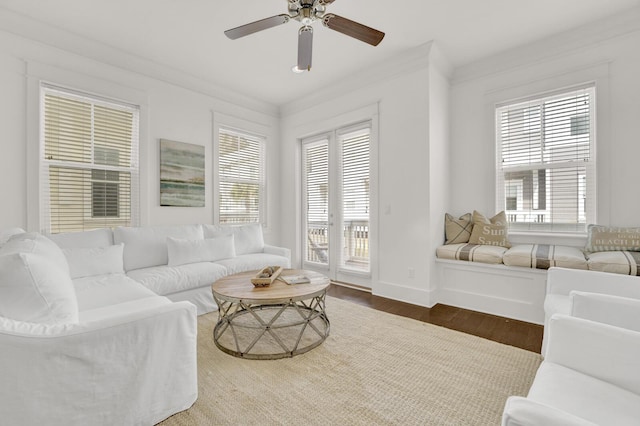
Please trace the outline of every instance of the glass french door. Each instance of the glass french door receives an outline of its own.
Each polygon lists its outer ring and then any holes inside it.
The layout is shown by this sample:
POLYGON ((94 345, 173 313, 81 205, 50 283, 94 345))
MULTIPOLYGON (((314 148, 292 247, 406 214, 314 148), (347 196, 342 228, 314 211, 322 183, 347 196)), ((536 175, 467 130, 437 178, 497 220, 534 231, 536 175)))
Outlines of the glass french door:
POLYGON ((370 153, 370 145, 371 135, 370 124, 366 123, 359 126, 340 129, 318 137, 303 140, 302 144, 303 242, 303 267, 328 273, 331 279, 352 284, 370 287, 370 172, 371 168, 370 153))

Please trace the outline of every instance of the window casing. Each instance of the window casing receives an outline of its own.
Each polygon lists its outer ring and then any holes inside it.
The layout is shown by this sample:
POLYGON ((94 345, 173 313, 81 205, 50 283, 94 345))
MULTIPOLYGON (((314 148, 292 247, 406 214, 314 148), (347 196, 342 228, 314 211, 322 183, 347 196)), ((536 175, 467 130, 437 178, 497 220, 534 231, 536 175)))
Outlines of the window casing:
POLYGON ((265 205, 265 158, 266 138, 241 131, 220 127, 218 134, 218 216, 219 223, 227 224, 256 222, 266 224, 265 205))
POLYGON ((116 226, 135 226, 139 224, 138 204, 139 182, 138 156, 139 136, 139 107, 45 84, 41 84, 41 134, 40 141, 41 227, 43 232, 52 233, 79 231, 116 226))
POLYGON ((586 232, 586 224, 595 222, 596 191, 595 176, 595 86, 590 84, 530 99, 517 101, 497 106, 496 113, 497 167, 496 172, 496 210, 506 210, 511 231, 553 232, 586 232))

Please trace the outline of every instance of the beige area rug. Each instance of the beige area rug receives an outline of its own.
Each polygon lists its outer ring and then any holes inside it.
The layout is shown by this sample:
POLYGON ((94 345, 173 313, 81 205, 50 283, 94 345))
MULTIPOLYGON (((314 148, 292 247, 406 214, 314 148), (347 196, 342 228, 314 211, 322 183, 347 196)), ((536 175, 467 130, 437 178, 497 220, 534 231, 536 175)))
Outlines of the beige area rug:
POLYGON ((212 331, 217 319, 216 312, 199 317, 198 358, 199 398, 192 407, 165 420, 161 425, 397 425, 499 425, 505 400, 510 395, 526 395, 542 357, 538 354, 436 326, 378 311, 338 299, 327 297, 327 314, 331 322, 330 334, 323 344, 307 353, 291 358, 270 361, 241 359, 225 354, 216 347, 212 340, 212 331))

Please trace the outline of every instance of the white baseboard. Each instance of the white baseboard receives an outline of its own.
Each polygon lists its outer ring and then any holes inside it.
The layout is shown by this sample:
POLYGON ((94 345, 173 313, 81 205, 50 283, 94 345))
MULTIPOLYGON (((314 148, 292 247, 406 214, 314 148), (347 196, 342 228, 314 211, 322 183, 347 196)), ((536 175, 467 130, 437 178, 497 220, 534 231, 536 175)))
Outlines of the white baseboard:
POLYGON ((372 294, 378 296, 400 301, 416 305, 430 308, 438 302, 435 298, 436 291, 405 286, 397 284, 378 281, 372 288, 372 294))

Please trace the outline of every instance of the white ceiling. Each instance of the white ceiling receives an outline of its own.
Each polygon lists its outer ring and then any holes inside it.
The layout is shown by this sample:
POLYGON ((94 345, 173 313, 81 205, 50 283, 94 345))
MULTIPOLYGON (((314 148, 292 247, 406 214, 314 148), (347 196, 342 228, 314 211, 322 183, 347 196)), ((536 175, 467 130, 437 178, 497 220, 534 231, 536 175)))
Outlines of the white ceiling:
POLYGON ((297 58, 297 34, 300 24, 296 21, 233 41, 223 35, 224 30, 257 20, 286 12, 288 0, 0 0, 0 7, 120 50, 187 73, 215 84, 275 105, 281 105, 332 84, 376 64, 389 61, 408 50, 433 39, 454 67, 468 64, 484 57, 640 6, 640 0, 418 0, 411 1, 381 0, 337 0, 328 7, 328 11, 362 23, 386 33, 386 37, 377 48, 323 27, 319 21, 314 23, 313 69, 309 73, 295 74, 290 71, 297 58))

